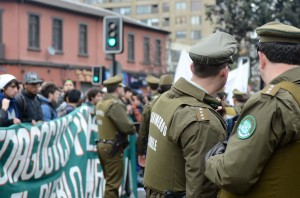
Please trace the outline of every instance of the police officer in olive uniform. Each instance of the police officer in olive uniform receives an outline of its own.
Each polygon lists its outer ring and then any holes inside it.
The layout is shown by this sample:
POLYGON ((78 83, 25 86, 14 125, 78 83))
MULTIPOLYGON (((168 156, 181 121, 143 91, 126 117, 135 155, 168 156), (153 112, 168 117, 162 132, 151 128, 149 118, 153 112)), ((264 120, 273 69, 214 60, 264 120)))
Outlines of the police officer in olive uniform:
POLYGON ((156 77, 152 75, 148 75, 146 78, 146 81, 150 90, 149 89, 150 95, 148 97, 148 102, 150 102, 158 97, 159 93, 158 92, 159 82, 159 78, 156 78, 156 77))
POLYGON ((248 94, 244 92, 239 91, 238 89, 234 89, 232 92, 233 96, 232 95, 234 105, 233 107, 237 115, 239 115, 246 102, 249 98, 248 94))
POLYGON ((127 139, 127 134, 133 134, 135 131, 133 123, 130 121, 124 104, 119 98, 124 95, 124 89, 125 85, 122 84, 122 75, 117 75, 103 82, 104 85, 107 89, 107 93, 103 95, 103 100, 97 103, 96 108, 96 121, 98 125, 99 140, 98 141, 97 148, 98 154, 103 171, 104 177, 106 179, 105 194, 104 198, 112 198, 119 197, 118 192, 121 182, 124 170, 123 160, 123 151, 128 144, 127 139))
POLYGON ((212 156, 207 160, 205 175, 213 182, 222 188, 219 196, 223 198, 244 197, 258 198, 262 197, 283 198, 283 197, 296 198, 300 197, 299 179, 300 177, 300 160, 299 156, 300 150, 300 71, 300 29, 292 26, 276 22, 270 22, 256 29, 257 34, 261 37, 257 49, 260 62, 259 66, 262 79, 267 85, 263 90, 255 94, 249 99, 245 105, 234 129, 230 137, 225 153, 212 156))
MULTIPOLYGON (((139 165, 143 167, 145 166, 145 157, 147 146, 149 130, 149 127, 151 112, 152 103, 151 102, 147 104, 144 107, 142 114, 142 121, 140 125, 139 134, 137 140, 137 145, 138 161, 139 165)), ((164 93, 170 89, 173 83, 174 79, 172 75, 170 74, 165 74, 160 77, 158 90, 159 94, 157 97, 158 98, 160 94, 164 93)))
POLYGON ((191 198, 199 198, 216 197, 217 187, 212 183, 203 175, 205 169, 204 159, 205 153, 217 143, 225 138, 225 122, 215 109, 220 106, 220 102, 213 95, 218 90, 222 88, 226 83, 229 71, 228 64, 232 63, 231 55, 236 51, 236 40, 229 34, 222 32, 217 32, 202 40, 190 49, 189 55, 193 61, 190 67, 193 74, 191 80, 187 80, 181 78, 175 82, 169 91, 164 93, 155 101, 151 110, 150 126, 145 170, 144 183, 148 197, 163 197, 171 195, 180 197, 185 196, 191 198))

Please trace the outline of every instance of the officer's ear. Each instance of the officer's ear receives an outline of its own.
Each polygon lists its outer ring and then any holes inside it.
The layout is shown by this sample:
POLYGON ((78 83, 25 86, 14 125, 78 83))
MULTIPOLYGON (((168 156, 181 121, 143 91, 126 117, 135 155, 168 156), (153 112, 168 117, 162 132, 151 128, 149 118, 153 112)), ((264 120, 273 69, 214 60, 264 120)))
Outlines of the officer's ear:
POLYGON ((260 70, 264 70, 267 62, 267 58, 264 53, 263 53, 259 51, 258 50, 259 62, 259 68, 260 70))
POLYGON ((190 66, 190 71, 191 69, 192 74, 194 74, 194 63, 192 62, 190 66))

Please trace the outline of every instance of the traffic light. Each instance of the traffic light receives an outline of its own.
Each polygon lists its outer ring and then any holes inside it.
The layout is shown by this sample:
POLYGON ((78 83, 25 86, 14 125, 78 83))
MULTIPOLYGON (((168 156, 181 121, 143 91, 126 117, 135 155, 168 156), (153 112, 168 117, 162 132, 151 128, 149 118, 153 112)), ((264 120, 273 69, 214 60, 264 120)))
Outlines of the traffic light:
POLYGON ((123 49, 123 22, 121 17, 115 16, 105 16, 104 19, 103 23, 104 37, 103 41, 104 43, 104 52, 109 54, 116 53, 122 53, 123 49))
POLYGON ((92 82, 90 82, 94 85, 98 85, 102 84, 103 80, 104 82, 105 74, 105 69, 104 67, 100 67, 94 66, 92 69, 92 82))

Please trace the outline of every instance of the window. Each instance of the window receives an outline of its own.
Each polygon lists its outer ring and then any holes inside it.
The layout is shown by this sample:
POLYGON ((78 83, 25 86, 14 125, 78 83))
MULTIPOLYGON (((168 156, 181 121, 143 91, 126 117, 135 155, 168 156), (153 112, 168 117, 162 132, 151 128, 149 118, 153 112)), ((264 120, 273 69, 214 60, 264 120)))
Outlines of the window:
POLYGON ((162 24, 164 27, 168 27, 170 24, 170 19, 168 18, 164 18, 162 24))
POLYGON ((62 20, 58 19, 53 19, 52 36, 52 47, 58 52, 62 52, 63 48, 63 33, 62 20))
POLYGON ((120 8, 112 8, 111 11, 118 13, 122 15, 131 15, 131 8, 129 7, 124 7, 120 8))
POLYGON ((88 53, 88 46, 87 48, 88 36, 87 25, 83 24, 79 24, 79 54, 82 55, 87 55, 88 53))
POLYGON ((193 0, 195 1, 191 1, 191 11, 199 11, 201 8, 201 4, 200 0, 193 0))
POLYGON ((33 14, 29 14, 29 31, 28 36, 29 34, 28 44, 28 48, 31 49, 39 49, 40 47, 40 17, 37 15, 33 14))
POLYGON ((185 10, 186 8, 186 2, 176 2, 176 10, 185 10))
POLYGON ((158 13, 158 6, 157 4, 155 5, 145 5, 137 6, 136 9, 136 13, 137 15, 148 14, 158 13))
POLYGON ((140 15, 143 14, 147 14, 151 13, 151 6, 147 5, 143 5, 141 6, 137 6, 136 9, 136 14, 140 15))
POLYGON ((184 16, 178 16, 177 18, 176 16, 175 23, 176 24, 186 24, 186 17, 184 16))
POLYGON ((176 34, 176 38, 185 38, 186 36, 186 31, 177 31, 176 34))
POLYGON ((201 38, 201 31, 199 30, 193 30, 195 31, 191 31, 191 39, 194 40, 200 40, 201 38))
POLYGON ((190 19, 192 20, 190 21, 192 25, 200 25, 201 23, 201 17, 199 16, 192 16, 190 19))
POLYGON ((132 34, 128 34, 128 61, 133 61, 135 60, 134 53, 134 35, 132 34))
POLYGON ((161 21, 157 18, 153 18, 149 19, 145 19, 141 20, 141 22, 145 23, 150 26, 159 26, 159 21, 161 21))
POLYGON ((168 2, 164 2, 163 5, 163 12, 169 12, 170 10, 170 3, 168 2))
POLYGON ((156 40, 155 43, 155 65, 160 66, 161 66, 161 42, 160 40, 156 40))
POLYGON ((150 41, 149 37, 144 37, 144 44, 143 48, 144 54, 144 64, 150 65, 150 41))

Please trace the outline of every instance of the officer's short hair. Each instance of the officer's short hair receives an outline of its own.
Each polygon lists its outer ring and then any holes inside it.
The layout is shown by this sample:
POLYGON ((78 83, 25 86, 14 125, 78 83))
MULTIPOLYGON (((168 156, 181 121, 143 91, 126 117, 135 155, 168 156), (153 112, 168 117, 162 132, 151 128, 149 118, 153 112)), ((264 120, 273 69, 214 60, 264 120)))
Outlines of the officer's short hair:
POLYGON ((273 63, 283 63, 291 65, 300 65, 300 29, 296 27, 277 22, 270 22, 258 28, 257 27, 256 32, 260 38, 257 50, 265 54, 269 61, 273 63))
POLYGON ((202 65, 197 63, 194 63, 194 74, 198 76, 199 77, 204 78, 208 77, 215 76, 223 69, 227 66, 227 64, 223 64, 215 66, 202 65))
POLYGON ((267 43, 259 43, 257 47, 257 51, 259 51, 265 54, 269 61, 273 63, 283 63, 293 65, 300 65, 300 44, 290 43, 278 43, 271 42, 267 43))
POLYGON ((107 88, 107 93, 113 93, 117 90, 117 86, 109 86, 105 87, 107 88))

